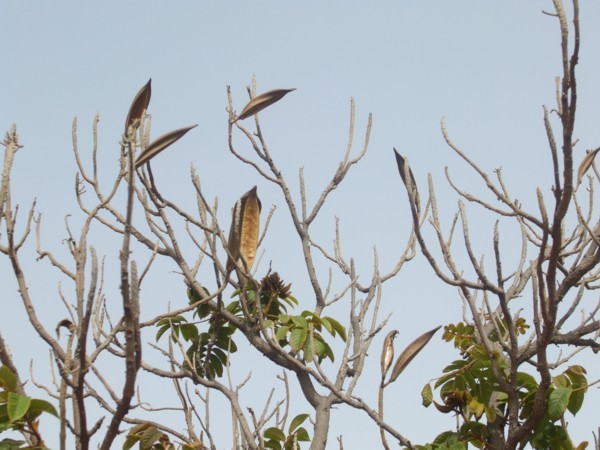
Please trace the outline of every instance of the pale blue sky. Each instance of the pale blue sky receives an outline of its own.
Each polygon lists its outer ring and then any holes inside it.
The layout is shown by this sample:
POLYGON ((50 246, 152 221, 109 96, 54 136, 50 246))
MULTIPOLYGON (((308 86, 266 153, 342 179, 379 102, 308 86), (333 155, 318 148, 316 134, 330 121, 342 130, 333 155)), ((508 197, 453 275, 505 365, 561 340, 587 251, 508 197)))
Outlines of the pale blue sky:
MULTIPOLYGON (((21 217, 35 196, 44 218, 43 239, 49 248, 64 256, 64 216, 73 213, 72 224, 81 224, 73 194, 75 168, 71 147, 71 122, 77 115, 81 153, 89 158, 92 118, 99 111, 100 162, 109 175, 114 174, 124 119, 133 95, 151 76, 153 92, 151 106, 154 136, 195 122, 200 125, 152 163, 157 179, 169 196, 194 210, 194 200, 188 173, 193 161, 209 197, 219 196, 223 225, 228 226, 229 208, 241 194, 257 183, 264 207, 279 205, 270 237, 264 243, 263 275, 269 262, 292 284, 296 296, 312 306, 300 255, 278 190, 232 158, 227 148, 226 86, 230 84, 238 113, 248 98, 245 89, 255 73, 259 92, 278 87, 298 89, 261 114, 261 123, 272 153, 297 194, 298 169, 303 165, 312 202, 335 170, 346 145, 350 97, 356 99, 356 152, 360 149, 368 112, 374 119, 369 153, 331 198, 316 225, 317 238, 326 246, 331 242, 335 215, 340 217, 346 256, 354 256, 364 279, 370 276, 373 246, 378 246, 384 271, 403 247, 409 228, 408 209, 391 150, 394 146, 409 159, 419 185, 425 188, 427 172, 434 175, 442 209, 449 213, 455 209, 456 198, 442 178, 445 165, 468 188, 483 193, 483 187, 444 144, 438 124, 444 115, 454 140, 486 170, 502 167, 508 186, 526 205, 532 203, 537 185, 549 192, 549 158, 542 121, 542 105, 555 106, 554 77, 560 73, 559 32, 556 20, 540 12, 553 9, 551 2, 334 1, 278 2, 161 2, 157 1, 51 2, 4 1, 0 4, 2 53, 0 127, 3 133, 16 122, 24 149, 17 157, 13 177, 15 197, 22 205, 21 217)), ((437 280, 421 256, 385 287, 383 314, 393 313, 388 326, 402 331, 396 345, 401 347, 426 330, 461 318, 460 302, 455 291, 437 280)), ((403 382, 390 387, 387 418, 414 443, 423 443, 454 424, 452 419, 420 405, 420 388, 457 355, 437 338, 403 375, 403 382)), ((582 1, 582 46, 579 73, 578 154, 598 145, 597 126, 600 104, 597 76, 600 66, 600 3, 582 1)), ((24 318, 7 261, 0 258, 4 308, 0 326, 24 374, 32 354, 40 371, 49 361, 43 345, 27 334, 23 341, 16 340, 17 318, 24 318)), ((166 309, 169 300, 176 308, 184 302, 180 278, 164 265, 145 288, 142 313, 146 318, 166 309)), ((50 329, 65 315, 57 305, 56 285, 59 280, 44 261, 29 264, 31 289, 50 329)), ((361 414, 343 407, 333 415, 331 447, 342 433, 346 449, 367 448, 379 435, 370 424, 363 429, 361 414)), ((380 338, 372 349, 372 370, 366 372, 359 395, 375 404, 380 338)), ((594 415, 583 412, 575 419, 578 440, 591 439, 590 431, 599 425, 594 415)), ((101 232, 94 243, 109 259, 117 256, 118 244, 103 242, 107 235, 101 232)), ((480 253, 490 252, 491 222, 482 218, 480 253)), ((261 411, 265 391, 254 387, 257 397, 247 393, 247 405, 261 411)), ((274 384, 275 370, 256 367, 252 375, 274 384)), ((587 399, 587 412, 600 399, 594 388, 587 399)), ((114 259, 106 278, 117 277, 114 259)), ((472 207, 473 224, 479 224, 478 210, 472 207)), ((106 289, 117 300, 116 283, 106 289)), ((297 403, 295 412, 309 411, 308 406, 297 403)), ((35 258, 32 244, 22 254, 35 258)), ((239 138, 236 143, 249 154, 250 150, 239 138)), ((218 440, 228 446, 228 435, 218 440)))

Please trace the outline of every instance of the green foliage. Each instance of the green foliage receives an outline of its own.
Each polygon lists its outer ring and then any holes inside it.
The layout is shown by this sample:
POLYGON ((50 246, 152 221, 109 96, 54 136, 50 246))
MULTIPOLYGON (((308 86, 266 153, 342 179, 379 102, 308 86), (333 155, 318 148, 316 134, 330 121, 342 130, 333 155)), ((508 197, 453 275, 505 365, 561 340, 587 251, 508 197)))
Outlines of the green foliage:
POLYGON ((258 314, 258 304, 265 326, 274 330, 275 337, 283 348, 288 347, 295 354, 301 352, 305 362, 312 362, 316 356, 320 363, 325 357, 334 360, 333 351, 322 335, 324 329, 333 337, 339 335, 344 342, 346 338, 346 330, 338 321, 330 317, 321 317, 310 311, 304 311, 299 315, 288 315, 288 308, 293 308, 298 305, 298 300, 290 294, 291 285, 283 282, 278 274, 275 272, 264 277, 260 284, 258 294, 253 283, 249 282, 244 293, 237 291, 232 294, 240 297, 240 301, 245 298, 254 319, 258 314), (260 302, 256 301, 258 295, 260 302))
POLYGON ((303 311, 300 315, 292 316, 284 314, 280 314, 277 321, 271 323, 275 330, 275 336, 279 343, 283 347, 290 346, 292 352, 297 353, 301 351, 305 362, 312 362, 316 356, 320 363, 324 358, 328 358, 333 362, 335 357, 331 348, 321 333, 324 329, 334 338, 337 334, 345 342, 347 338, 345 328, 337 321, 330 317, 321 317, 310 311, 303 311))
POLYGON ((172 443, 167 435, 154 425, 149 423, 142 423, 132 428, 129 432, 123 446, 123 450, 129 450, 138 444, 139 450, 174 450, 178 448, 180 450, 202 450, 206 449, 202 442, 193 442, 181 444, 177 447, 172 443))
MULTIPOLYGON (((324 329, 333 337, 339 336, 346 342, 346 330, 338 321, 330 317, 321 317, 310 311, 304 311, 299 315, 288 315, 288 308, 295 308, 299 302, 290 292, 291 284, 285 284, 276 271, 264 277, 257 289, 253 282, 248 282, 244 291, 236 290, 231 296, 237 298, 225 307, 226 311, 242 320, 250 321, 255 324, 257 332, 259 316, 263 321, 265 326, 274 330, 274 335, 282 347, 289 347, 293 354, 301 353, 305 362, 312 362, 316 357, 319 362, 326 358, 334 360, 333 351, 322 335, 324 329)), ((198 293, 189 288, 187 292, 190 305, 196 305, 193 315, 199 322, 190 322, 181 314, 160 320, 157 324, 156 341, 160 340, 168 332, 173 342, 183 342, 187 344, 184 367, 193 369, 198 376, 212 379, 223 376, 224 370, 229 362, 229 355, 238 351, 233 336, 237 330, 236 326, 226 320, 223 314, 214 311, 198 293)), ((210 292, 203 287, 205 296, 210 296, 210 292)))
MULTIPOLYGON (((158 329, 156 337, 157 342, 169 330, 171 338, 175 343, 181 340, 188 344, 186 351, 186 360, 183 367, 189 368, 194 367, 195 373, 199 376, 211 379, 222 376, 225 368, 228 363, 228 355, 237 351, 237 346, 231 337, 237 329, 232 325, 223 321, 218 315, 213 314, 205 302, 198 305, 194 311, 194 315, 203 323, 209 322, 208 330, 203 332, 198 324, 188 322, 184 316, 179 315, 160 320, 157 324, 158 329)), ((188 288, 188 296, 191 305, 197 303, 201 300, 199 296, 188 288)), ((237 302, 232 302, 225 309, 235 314, 239 312, 237 302)))
MULTIPOLYGON (((432 403, 441 413, 453 413, 460 417, 462 423, 457 431, 449 431, 439 434, 432 443, 416 447, 420 449, 465 449, 469 444, 476 448, 485 448, 489 432, 489 425, 498 421, 503 425, 508 397, 492 370, 492 358, 504 374, 508 368, 505 356, 500 345, 489 355, 477 338, 473 325, 462 323, 446 325, 442 339, 452 343, 460 352, 462 359, 455 360, 443 369, 443 375, 434 383, 434 387, 439 393, 441 403, 434 401, 432 389, 429 383, 421 390, 423 405, 427 407, 432 403)), ((567 431, 561 424, 566 412, 575 415, 581 408, 587 388, 586 371, 582 366, 574 365, 555 377, 549 390, 543 418, 539 425, 527 439, 527 443, 536 449, 570 449, 574 448, 567 431)), ((535 395, 538 389, 538 383, 534 376, 525 372, 517 372, 519 419, 524 420, 530 417, 533 411, 535 395)), ((496 319, 489 337, 492 344, 501 342, 506 331, 506 323, 496 319)), ((523 318, 518 318, 515 323, 518 334, 524 334, 529 326, 523 318)), ((491 318, 486 316, 487 324, 491 324, 491 318)), ((578 448, 584 448, 587 443, 582 443, 578 448)))
POLYGON ((284 431, 276 427, 271 427, 266 430, 265 431, 263 436, 265 440, 265 448, 276 450, 291 450, 299 448, 298 442, 309 442, 310 438, 308 432, 305 428, 300 426, 309 416, 308 414, 298 414, 292 421, 288 429, 288 435, 285 434, 284 431))
MULTIPOLYGON (((0 369, 0 432, 11 430, 24 433, 31 433, 39 428, 37 420, 42 413, 47 413, 58 418, 58 413, 52 404, 44 400, 31 398, 17 393, 17 385, 18 381, 16 376, 8 367, 3 365, 0 369)), ((41 449, 44 447, 39 447, 22 446, 27 443, 24 441, 9 439, 3 439, 0 443, 0 450, 27 449, 41 449)))

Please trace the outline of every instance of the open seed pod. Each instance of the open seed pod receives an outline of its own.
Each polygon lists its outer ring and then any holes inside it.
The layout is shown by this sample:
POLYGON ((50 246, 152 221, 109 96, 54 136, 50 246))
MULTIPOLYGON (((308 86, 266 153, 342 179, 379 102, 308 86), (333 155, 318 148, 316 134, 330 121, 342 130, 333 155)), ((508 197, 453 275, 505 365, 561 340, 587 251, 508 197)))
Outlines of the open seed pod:
POLYGON ((257 195, 257 187, 255 186, 238 200, 235 205, 232 214, 232 222, 229 235, 228 243, 229 257, 226 270, 231 271, 240 259, 245 270, 249 271, 255 258, 258 244, 261 204, 260 200, 257 195))

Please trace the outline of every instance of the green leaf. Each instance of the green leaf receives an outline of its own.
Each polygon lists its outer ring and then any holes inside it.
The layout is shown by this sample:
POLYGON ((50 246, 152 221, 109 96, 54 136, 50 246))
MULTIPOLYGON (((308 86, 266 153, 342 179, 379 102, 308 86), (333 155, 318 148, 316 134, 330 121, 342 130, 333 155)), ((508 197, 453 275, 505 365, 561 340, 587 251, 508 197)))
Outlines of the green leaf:
POLYGON ((307 337, 303 347, 303 355, 305 362, 309 363, 313 361, 314 359, 313 348, 312 350, 310 338, 307 337))
MULTIPOLYGON (((0 450, 18 450, 22 448, 21 446, 26 443, 24 442, 26 441, 19 441, 8 438, 1 441, 0 442, 0 450)), ((30 448, 32 447, 28 447, 26 448, 30 448)))
POLYGON ((232 301, 234 302, 230 302, 225 308, 225 309, 233 314, 236 314, 240 312, 241 310, 240 306, 238 301, 232 301))
POLYGON ((164 333, 169 330, 170 327, 168 326, 163 326, 158 329, 155 340, 158 342, 164 333))
POLYGON ((563 374, 554 377, 553 382, 554 386, 559 387, 565 387, 570 386, 571 383, 567 376, 563 374))
POLYGON ((424 407, 427 407, 432 403, 433 399, 433 394, 431 385, 428 382, 423 388, 421 392, 422 399, 422 403, 424 407))
POLYGON ((141 448, 150 449, 152 445, 160 439, 163 434, 156 426, 150 426, 143 432, 141 437, 140 444, 141 448))
POLYGON ((287 305, 293 307, 297 306, 299 302, 298 301, 294 296, 289 295, 288 297, 282 299, 287 305))
POLYGON ((212 353, 216 356, 223 365, 226 365, 228 361, 228 358, 226 353, 218 347, 214 346, 212 349, 212 353))
POLYGON ((290 344, 293 351, 298 351, 303 348, 305 342, 307 337, 307 328, 296 328, 292 330, 289 340, 290 344))
POLYGON ((156 325, 159 329, 158 328, 157 334, 155 340, 158 341, 167 330, 172 330, 172 337, 176 338, 175 337, 179 335, 179 323, 185 323, 186 319, 181 315, 177 315, 172 317, 163 319, 159 321, 156 325))
POLYGON ((571 394, 568 404, 567 408, 574 416, 578 413, 582 406, 584 400, 585 394, 585 389, 575 389, 571 394))
POLYGON ((129 434, 123 446, 123 450, 129 450, 140 440, 139 436, 129 434))
MULTIPOLYGON (((4 404, 0 404, 0 426, 5 425, 9 422, 7 408, 7 406, 4 402, 4 404)), ((0 432, 3 431, 0 427, 0 432)))
POLYGON ((319 340, 315 340, 315 348, 317 355, 321 358, 329 358, 333 363, 335 360, 335 356, 330 346, 323 340, 321 336, 319 336, 319 340))
POLYGON ((308 323, 306 319, 302 316, 292 316, 291 318, 296 327, 302 328, 306 328, 308 327, 308 323))
POLYGON ((490 405, 485 406, 485 413, 488 423, 494 422, 496 420, 497 414, 496 408, 490 405))
POLYGON ((228 352, 234 353, 237 351, 237 347, 234 341, 229 336, 228 331, 221 328, 220 334, 215 341, 215 345, 225 351, 230 351, 228 352))
POLYGON ((284 324, 288 323, 291 319, 291 316, 287 314, 279 314, 278 319, 279 317, 279 321, 283 324, 284 324))
POLYGON ((583 376, 587 374, 587 372, 585 368, 583 366, 579 365, 573 365, 568 368, 566 372, 575 374, 582 375, 583 376))
POLYGON ((308 442, 310 442, 310 437, 307 430, 303 427, 299 427, 301 428, 298 428, 295 434, 297 441, 308 442))
POLYGON ((189 341, 197 337, 198 337, 198 328, 193 324, 182 324, 180 328, 181 332, 182 335, 185 340, 186 341, 190 342, 189 341))
POLYGON ((346 330, 344 326, 336 320, 330 317, 325 318, 330 322, 332 327, 340 336, 345 343, 347 339, 346 330))
POLYGON ((32 400, 30 397, 22 396, 12 392, 8 393, 7 409, 8 415, 10 422, 14 422, 19 419, 23 417, 27 412, 32 400))
MULTIPOLYGON (((469 365, 469 361, 461 359, 460 360, 456 360, 454 361, 443 369, 443 373, 448 373, 460 370, 464 368, 468 363, 469 365)), ((441 384, 443 383, 438 383, 441 384)))
POLYGON ((280 429, 276 427, 271 427, 267 429, 266 429, 263 435, 265 439, 274 440, 283 442, 286 438, 284 432, 280 429))
POLYGON ((434 439, 433 444, 442 445, 447 443, 452 437, 456 435, 454 432, 450 431, 446 431, 441 433, 434 439))
POLYGON ((567 408, 572 390, 573 389, 569 386, 565 387, 559 387, 554 390, 550 394, 548 402, 548 415, 551 420, 557 420, 561 418, 567 408))
POLYGON ((321 322, 328 332, 333 336, 335 336, 335 332, 331 323, 327 317, 323 317, 322 319, 321 317, 321 322))
POLYGON ((470 412, 475 415, 475 416, 478 420, 483 414, 485 410, 485 406, 483 403, 479 402, 477 398, 473 398, 469 403, 468 407, 470 412))
POLYGON ((577 365, 570 366, 564 373, 571 380, 574 390, 580 390, 584 393, 587 392, 587 383, 588 385, 587 379, 585 375, 586 371, 584 367, 577 365))
POLYGON ((33 419, 43 413, 48 413, 58 418, 59 418, 58 413, 55 408, 52 404, 44 400, 38 399, 32 399, 27 414, 29 419, 33 419))
POLYGON ((466 447, 464 443, 460 442, 456 442, 448 446, 448 450, 466 450, 466 447))
POLYGON ((537 389, 538 384, 535 378, 531 375, 527 373, 523 372, 518 372, 517 374, 517 378, 518 386, 526 388, 528 391, 532 391, 537 389))
POLYGON ((276 330, 275 337, 277 340, 278 341, 284 341, 289 330, 290 329, 286 326, 282 326, 276 330))
POLYGON ((0 384, 5 390, 13 392, 16 390, 17 384, 17 379, 15 375, 7 366, 3 365, 0 368, 0 384))
POLYGON ((309 414, 307 414, 303 413, 296 416, 292 421, 289 427, 289 431, 288 431, 290 434, 294 432, 294 430, 306 420, 309 416, 309 414))
POLYGON ((270 440, 265 442, 265 448, 267 448, 275 450, 281 450, 282 448, 281 443, 280 445, 279 441, 274 440, 270 440))
POLYGON ((318 318, 315 314, 314 312, 306 310, 305 310, 301 312, 301 316, 308 319, 308 320, 312 320, 309 318, 318 318))
POLYGON ((219 378, 223 376, 223 369, 224 369, 223 365, 218 357, 213 353, 212 353, 210 358, 209 367, 209 368, 214 379, 214 375, 215 375, 219 378))

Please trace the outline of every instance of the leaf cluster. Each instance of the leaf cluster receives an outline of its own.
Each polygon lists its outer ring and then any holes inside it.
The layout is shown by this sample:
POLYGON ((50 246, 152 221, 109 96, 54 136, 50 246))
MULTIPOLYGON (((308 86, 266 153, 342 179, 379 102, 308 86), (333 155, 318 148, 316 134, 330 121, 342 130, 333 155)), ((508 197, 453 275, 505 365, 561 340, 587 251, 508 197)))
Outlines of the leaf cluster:
MULTIPOLYGON (((24 433, 33 434, 37 434, 38 426, 38 418, 43 413, 47 413, 58 418, 58 414, 54 406, 45 400, 35 399, 22 395, 17 392, 18 380, 15 374, 7 366, 3 365, 0 368, 0 433, 8 430, 12 430, 24 433)), ((39 446, 22 446, 27 443, 24 441, 9 439, 3 439, 0 443, 0 449, 37 449, 35 450, 46 448, 39 446)))
MULTIPOLYGON (((244 294, 250 310, 256 315, 259 303, 265 326, 274 330, 277 341, 284 348, 289 346, 292 353, 296 354, 302 351, 302 357, 305 362, 312 362, 316 356, 319 362, 326 358, 335 361, 333 351, 322 335, 324 329, 333 337, 339 335, 344 342, 346 341, 346 329, 337 320, 331 317, 320 317, 313 312, 305 310, 299 315, 291 315, 287 313, 289 307, 294 308, 299 302, 291 293, 291 284, 285 284, 278 274, 275 272, 266 276, 261 281, 258 293, 252 281, 248 283, 244 294), (260 303, 256 302, 258 296, 260 303)), ((233 295, 243 296, 237 290, 233 295)))
MULTIPOLYGON (((439 434, 432 443, 416 448, 423 449, 461 449, 470 444, 477 448, 485 448, 491 425, 506 422, 505 417, 508 395, 502 387, 492 369, 492 357, 502 373, 506 373, 507 365, 505 356, 500 349, 487 353, 476 337, 474 327, 468 324, 460 323, 446 326, 443 337, 445 341, 452 342, 464 358, 452 362, 443 369, 444 374, 434 383, 434 389, 438 390, 442 402, 438 403, 433 398, 433 390, 430 383, 426 384, 422 391, 423 405, 427 407, 432 403, 441 413, 454 413, 463 420, 457 431, 449 431, 439 434)), ((561 374, 554 377, 548 395, 544 415, 540 423, 527 438, 527 443, 536 449, 563 449, 584 448, 587 443, 583 443, 578 447, 574 447, 564 425, 564 416, 568 410, 574 416, 581 408, 587 388, 586 370, 581 366, 574 365, 569 367, 561 374)), ((525 372, 517 372, 519 420, 526 420, 531 416, 534 406, 534 400, 539 384, 533 375, 525 372)), ((497 322, 495 329, 490 335, 490 341, 496 342, 502 332, 502 322, 497 322)), ((523 319, 519 319, 517 328, 519 333, 524 333, 528 326, 523 319)))
MULTIPOLYGON (((312 362, 316 357, 319 362, 326 358, 334 361, 334 353, 322 334, 324 330, 334 337, 339 335, 344 342, 347 338, 344 326, 332 317, 320 317, 312 311, 304 311, 298 315, 288 315, 288 308, 295 308, 299 302, 291 293, 291 284, 285 284, 277 272, 266 274, 256 288, 254 281, 249 281, 243 291, 237 290, 232 293, 232 298, 237 298, 224 307, 226 311, 242 319, 257 322, 257 317, 261 316, 265 327, 274 330, 275 337, 282 347, 289 347, 293 354, 301 353, 304 362, 312 362), (243 302, 246 306, 251 317, 244 316, 243 302)), ((190 322, 182 314, 160 320, 157 324, 156 341, 169 331, 173 342, 182 341, 190 345, 185 349, 187 358, 184 367, 191 368, 200 377, 212 379, 223 376, 224 369, 229 362, 229 354, 237 352, 237 346, 233 339, 233 335, 237 330, 236 326, 224 319, 223 315, 213 310, 207 302, 203 301, 199 294, 188 288, 187 294, 190 304, 197 304, 194 312, 195 322, 190 322)), ((209 291, 203 288, 206 295, 210 296, 209 291)))
POLYGON ((265 448, 276 450, 294 450, 299 448, 298 442, 310 442, 310 438, 306 428, 299 426, 310 416, 307 414, 298 414, 292 421, 289 427, 287 436, 282 429, 275 427, 271 427, 264 431, 265 448))
POLYGON ((138 444, 139 450, 174 450, 178 447, 178 450, 202 450, 206 449, 202 442, 197 442, 183 443, 177 447, 170 441, 169 437, 156 426, 149 423, 142 423, 132 428, 129 432, 123 446, 123 450, 129 450, 138 444))
MULTIPOLYGON (((189 344, 186 350, 187 359, 183 366, 189 369, 192 365, 197 376, 210 378, 221 377, 229 360, 229 354, 237 352, 237 346, 231 337, 237 329, 229 323, 222 321, 218 315, 212 314, 207 304, 201 304, 194 310, 194 316, 200 320, 199 324, 192 322, 188 322, 184 316, 179 315, 164 319, 157 323, 158 330, 156 337, 157 342, 167 331, 170 331, 172 340, 177 343, 180 339, 189 344), (207 331, 202 331, 200 324, 209 323, 207 331)), ((237 302, 232 302, 225 308, 234 314, 239 312, 237 302)), ((188 295, 191 303, 196 303, 196 295, 188 288, 188 295)))
POLYGON ((337 334, 345 342, 347 338, 345 328, 338 321, 331 317, 320 317, 312 311, 304 311, 299 315, 292 316, 285 314, 280 314, 276 321, 272 321, 269 325, 274 327, 275 331, 275 336, 281 346, 285 347, 289 345, 293 353, 302 352, 302 357, 305 362, 312 362, 316 356, 320 363, 324 358, 328 358, 333 362, 335 357, 331 348, 322 335, 323 328, 334 338, 337 334))

